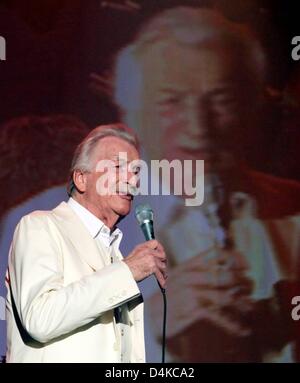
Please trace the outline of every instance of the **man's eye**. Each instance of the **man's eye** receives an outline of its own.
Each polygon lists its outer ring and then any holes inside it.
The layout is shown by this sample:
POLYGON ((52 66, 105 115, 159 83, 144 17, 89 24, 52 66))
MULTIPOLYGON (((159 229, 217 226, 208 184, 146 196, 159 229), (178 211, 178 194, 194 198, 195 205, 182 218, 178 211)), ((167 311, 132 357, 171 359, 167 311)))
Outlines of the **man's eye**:
POLYGON ((221 95, 217 97, 213 100, 213 102, 214 104, 219 105, 232 105, 236 104, 237 100, 235 96, 231 95, 221 95))
POLYGON ((235 96, 221 96, 216 98, 210 103, 213 112, 217 113, 222 114, 234 113, 237 110, 238 106, 238 102, 235 96))
POLYGON ((119 163, 115 164, 115 166, 116 169, 125 170, 127 168, 127 164, 126 163, 122 164, 123 163, 119 163))
POLYGON ((167 97, 159 101, 158 100, 158 105, 162 107, 167 106, 174 105, 178 105, 182 100, 182 98, 178 96, 169 96, 171 97, 167 97))

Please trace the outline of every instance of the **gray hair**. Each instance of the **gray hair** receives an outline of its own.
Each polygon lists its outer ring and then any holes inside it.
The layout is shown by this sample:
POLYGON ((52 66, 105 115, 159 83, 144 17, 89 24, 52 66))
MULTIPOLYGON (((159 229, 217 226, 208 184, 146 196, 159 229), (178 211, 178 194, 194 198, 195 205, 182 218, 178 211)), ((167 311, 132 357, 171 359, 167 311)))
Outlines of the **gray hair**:
POLYGON ((92 170, 91 158, 94 149, 98 142, 106 137, 116 137, 121 139, 127 142, 139 150, 139 144, 136 136, 123 124, 117 123, 119 124, 115 124, 105 125, 99 126, 92 130, 88 135, 77 147, 74 153, 70 170, 69 175, 69 179, 67 189, 68 195, 71 197, 74 193, 75 190, 77 190, 73 178, 74 171, 79 170, 84 172, 88 172, 92 170))
POLYGON ((259 42, 245 25, 232 22, 228 20, 219 13, 213 10, 200 8, 184 7, 176 7, 162 12, 150 20, 139 32, 134 42, 120 51, 116 58, 115 73, 115 86, 114 97, 117 104, 124 112, 128 111, 137 110, 141 98, 142 86, 142 75, 138 57, 145 49, 148 49, 157 42, 171 38, 182 44, 198 47, 205 43, 214 42, 227 45, 239 51, 243 56, 245 63, 244 69, 248 70, 254 83, 259 84, 263 84, 265 80, 266 62, 265 54, 259 42))

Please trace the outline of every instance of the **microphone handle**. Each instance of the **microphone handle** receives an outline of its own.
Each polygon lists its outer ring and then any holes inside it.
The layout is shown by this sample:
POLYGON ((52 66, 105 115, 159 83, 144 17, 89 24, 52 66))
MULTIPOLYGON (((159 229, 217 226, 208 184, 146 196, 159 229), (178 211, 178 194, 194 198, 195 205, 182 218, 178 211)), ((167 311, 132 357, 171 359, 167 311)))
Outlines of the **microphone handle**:
POLYGON ((144 236, 146 240, 147 241, 155 239, 154 231, 153 226, 153 222, 149 220, 150 221, 145 221, 141 224, 141 228, 143 232, 144 236))

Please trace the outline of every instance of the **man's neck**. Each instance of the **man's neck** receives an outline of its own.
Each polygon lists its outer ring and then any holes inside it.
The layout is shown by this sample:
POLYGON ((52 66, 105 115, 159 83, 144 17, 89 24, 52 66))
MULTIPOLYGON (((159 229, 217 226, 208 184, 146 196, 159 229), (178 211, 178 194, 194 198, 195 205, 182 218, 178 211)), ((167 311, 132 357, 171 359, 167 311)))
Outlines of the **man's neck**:
POLYGON ((96 206, 85 199, 82 195, 78 194, 71 196, 74 200, 85 208, 91 213, 103 222, 111 231, 112 233, 115 229, 117 224, 121 219, 123 217, 121 217, 110 210, 110 211, 101 206, 96 206))

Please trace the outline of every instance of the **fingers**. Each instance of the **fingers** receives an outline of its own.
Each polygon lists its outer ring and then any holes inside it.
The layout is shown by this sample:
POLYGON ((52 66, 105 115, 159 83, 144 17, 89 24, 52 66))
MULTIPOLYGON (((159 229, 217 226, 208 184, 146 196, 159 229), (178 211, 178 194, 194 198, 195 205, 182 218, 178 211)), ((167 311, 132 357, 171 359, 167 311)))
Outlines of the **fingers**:
POLYGON ((166 284, 167 274, 167 266, 165 261, 155 256, 155 251, 153 251, 147 256, 151 255, 152 257, 150 261, 152 263, 152 267, 149 270, 149 275, 155 275, 155 276, 159 283, 162 288, 164 288, 166 284))
POLYGON ((142 244, 143 245, 146 247, 154 250, 157 249, 157 248, 159 244, 157 240, 149 240, 142 244))
POLYGON ((134 250, 128 255, 124 261, 130 269, 136 281, 140 281, 144 279, 153 274, 156 276, 161 286, 165 286, 165 281, 167 277, 166 270, 166 255, 162 246, 157 240, 152 240, 136 246, 134 250))
POLYGON ((164 251, 158 250, 156 250, 152 252, 153 256, 154 256, 162 261, 166 263, 167 261, 166 255, 164 251))
POLYGON ((215 265, 217 263, 216 260, 219 256, 218 249, 215 247, 213 247, 203 252, 197 256, 193 257, 185 262, 175 267, 179 274, 181 271, 204 271, 209 269, 215 265))
POLYGON ((154 274, 158 281, 161 287, 164 287, 166 283, 167 275, 167 268, 166 263, 158 258, 156 258, 154 257, 155 266, 154 266, 152 274, 154 274))
POLYGON ((165 273, 166 272, 163 272, 158 269, 155 272, 155 276, 161 287, 164 288, 166 287, 166 281, 167 277, 165 273))
POLYGON ((158 241, 156 240, 151 240, 140 244, 135 247, 134 251, 152 250, 154 250, 158 249, 158 241))
POLYGON ((156 240, 150 240, 135 247, 136 251, 142 251, 145 255, 146 253, 150 253, 154 256, 166 260, 166 255, 163 246, 156 240))
POLYGON ((157 249, 160 251, 164 252, 164 249, 161 243, 157 241, 157 249))
POLYGON ((247 265, 246 262, 242 262, 242 256, 237 252, 224 250, 215 246, 200 254, 177 266, 174 270, 178 275, 182 273, 191 272, 200 272, 217 270, 226 271, 232 271, 244 273, 247 269, 247 265))
POLYGON ((156 260, 156 266, 160 271, 161 272, 163 273, 164 277, 166 277, 167 273, 166 269, 167 271, 167 268, 166 263, 161 261, 157 259, 156 260))
POLYGON ((209 310, 204 310, 200 308, 199 311, 202 315, 203 319, 205 318, 213 323, 220 328, 221 328, 226 332, 231 335, 237 336, 240 337, 245 337, 251 335, 251 329, 246 326, 245 326, 238 321, 233 318, 228 316, 221 312, 209 310))
POLYGON ((147 247, 145 248, 147 248, 158 251, 164 253, 164 249, 162 245, 158 241, 154 239, 155 240, 150 240, 143 243, 137 246, 147 247))
POLYGON ((163 254, 155 250, 144 249, 138 254, 142 257, 146 258, 150 257, 153 258, 154 262, 159 261, 159 262, 163 262, 165 266, 167 263, 167 262, 165 254, 163 254))
POLYGON ((185 273, 181 273, 181 275, 173 275, 172 270, 170 273, 170 284, 178 287, 179 288, 186 288, 190 287, 195 288, 216 288, 214 289, 227 288, 233 286, 237 284, 235 279, 232 273, 225 272, 221 274, 214 271, 189 271, 185 273))

